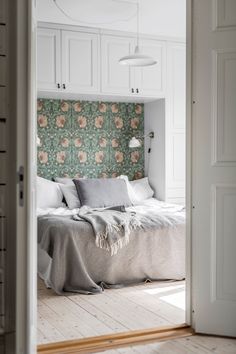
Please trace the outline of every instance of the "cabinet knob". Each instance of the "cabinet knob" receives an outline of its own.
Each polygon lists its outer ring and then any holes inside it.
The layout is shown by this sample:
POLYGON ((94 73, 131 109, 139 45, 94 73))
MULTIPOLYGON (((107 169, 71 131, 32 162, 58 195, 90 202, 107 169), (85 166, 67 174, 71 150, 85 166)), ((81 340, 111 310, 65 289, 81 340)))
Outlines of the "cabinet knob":
POLYGON ((134 93, 134 89, 132 87, 131 92, 134 93))
POLYGON ((66 89, 66 85, 64 83, 63 85, 63 89, 66 89))
POLYGON ((137 87, 136 92, 137 93, 139 93, 139 89, 137 87))
POLYGON ((60 85, 61 84, 57 83, 57 88, 60 89, 60 85))

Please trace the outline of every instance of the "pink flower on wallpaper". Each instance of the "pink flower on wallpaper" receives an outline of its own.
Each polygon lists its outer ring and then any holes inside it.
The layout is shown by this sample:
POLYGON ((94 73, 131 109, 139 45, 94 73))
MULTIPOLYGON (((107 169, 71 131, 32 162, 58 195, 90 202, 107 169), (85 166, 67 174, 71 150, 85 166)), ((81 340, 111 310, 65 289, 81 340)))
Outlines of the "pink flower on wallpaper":
POLYGON ((46 115, 39 115, 38 118, 38 123, 41 128, 43 128, 47 126, 48 124, 48 120, 46 115))
POLYGON ((76 179, 82 178, 81 174, 80 173, 76 173, 74 177, 76 179))
POLYGON ((119 129, 123 128, 123 119, 119 117, 115 117, 114 121, 115 123, 116 128, 119 129))
POLYGON ((43 107, 43 102, 40 100, 38 100, 37 103, 37 111, 41 111, 43 107))
POLYGON ((107 140, 103 137, 99 139, 99 143, 100 147, 101 147, 105 148, 107 145, 107 140))
POLYGON ((87 120, 85 116, 78 116, 77 121, 79 125, 80 128, 85 128, 87 125, 87 120))
POLYGON ((81 147, 82 145, 82 139, 80 138, 76 138, 74 141, 75 148, 76 147, 81 147))
POLYGON ((65 124, 66 120, 65 116, 64 115, 60 115, 56 117, 56 126, 59 128, 63 128, 65 124))
POLYGON ((42 164, 46 164, 48 161, 48 153, 43 151, 39 151, 38 154, 38 158, 40 163, 42 164))
POLYGON ((69 147, 69 139, 67 138, 62 138, 61 141, 61 145, 66 148, 69 147))
POLYGON ((123 162, 124 158, 123 152, 117 151, 115 153, 115 158, 117 163, 119 163, 123 162))
POLYGON ((56 159, 59 164, 64 164, 66 157, 66 152, 64 151, 59 151, 61 152, 57 152, 57 156, 56 159))
POLYGON ((135 110, 136 114, 141 114, 142 112, 142 106, 138 104, 135 106, 135 110))
POLYGON ((97 116, 95 119, 95 127, 99 129, 101 129, 103 125, 104 121, 104 120, 103 116, 97 116))
POLYGON ((106 104, 102 103, 100 103, 99 106, 99 110, 101 113, 105 113, 107 109, 106 104))
POLYGON ((108 174, 106 172, 102 172, 100 175, 100 178, 108 178, 108 174))
POLYGON ((131 154, 131 160, 133 163, 137 163, 139 161, 140 157, 140 153, 137 151, 133 151, 131 154))
POLYGON ((136 173, 135 171, 134 178, 135 179, 137 179, 135 180, 142 178, 143 177, 143 173, 139 171, 137 171, 136 173))
POLYGON ((97 164, 99 164, 103 162, 105 155, 103 151, 99 151, 95 153, 95 160, 97 164))
POLYGON ((117 104, 115 102, 114 105, 113 103, 111 107, 112 113, 118 113, 119 109, 117 104))
POLYGON ((113 138, 112 141, 112 147, 115 148, 119 146, 119 142, 117 138, 113 138))
POLYGON ((139 125, 140 121, 139 122, 139 118, 135 117, 137 118, 132 118, 130 122, 130 125, 132 129, 137 129, 139 125))
POLYGON ((68 112, 69 108, 69 104, 65 101, 62 101, 61 104, 61 110, 64 112, 68 112))
POLYGON ((82 108, 82 106, 80 102, 76 102, 73 106, 74 107, 74 111, 79 112, 81 112, 82 108))
POLYGON ((87 160, 87 153, 83 151, 80 151, 78 154, 78 158, 80 163, 85 163, 87 160))

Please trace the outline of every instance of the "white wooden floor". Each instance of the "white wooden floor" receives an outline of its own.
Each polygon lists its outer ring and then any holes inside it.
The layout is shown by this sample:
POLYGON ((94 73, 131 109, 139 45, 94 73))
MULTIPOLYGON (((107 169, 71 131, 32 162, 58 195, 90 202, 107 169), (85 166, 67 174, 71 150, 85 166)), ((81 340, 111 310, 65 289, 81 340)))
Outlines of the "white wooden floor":
POLYGON ((107 354, 194 354, 208 354, 212 353, 217 354, 236 354, 236 340, 216 337, 195 335, 190 337, 179 339, 172 340, 164 342, 157 343, 153 343, 148 345, 142 345, 133 347, 116 349, 117 350, 109 350, 102 353, 107 354))
MULTIPOLYGON (((181 323, 185 323, 185 285, 184 281, 172 282, 157 282, 119 289, 106 289, 103 294, 89 295, 57 296, 51 289, 46 289, 43 282, 39 279, 38 286, 38 344, 74 339, 120 332, 131 330, 142 329, 181 323)), ((127 353, 122 350, 121 353, 127 353)))

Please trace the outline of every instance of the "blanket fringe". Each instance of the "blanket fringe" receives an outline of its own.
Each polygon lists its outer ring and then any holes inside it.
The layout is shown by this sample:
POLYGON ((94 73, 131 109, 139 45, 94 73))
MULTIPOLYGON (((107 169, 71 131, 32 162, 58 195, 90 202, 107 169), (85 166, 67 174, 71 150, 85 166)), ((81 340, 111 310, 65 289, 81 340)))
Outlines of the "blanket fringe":
POLYGON ((121 224, 117 225, 107 224, 104 232, 96 234, 96 246, 100 248, 104 249, 110 252, 112 256, 117 254, 117 252, 129 243, 129 236, 132 230, 134 230, 141 226, 141 224, 136 218, 132 218, 129 222, 125 222, 121 224), (109 244, 108 240, 108 236, 114 231, 119 232, 124 229, 124 237, 121 238, 115 242, 111 244, 109 244))

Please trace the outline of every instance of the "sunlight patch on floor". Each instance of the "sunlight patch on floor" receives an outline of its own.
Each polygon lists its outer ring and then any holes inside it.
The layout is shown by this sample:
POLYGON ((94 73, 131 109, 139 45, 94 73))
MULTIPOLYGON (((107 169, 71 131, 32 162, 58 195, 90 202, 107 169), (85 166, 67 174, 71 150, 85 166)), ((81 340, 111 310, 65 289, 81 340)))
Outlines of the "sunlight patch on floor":
POLYGON ((185 310, 185 291, 183 291, 173 294, 160 297, 160 301, 161 300, 165 302, 183 310, 185 310))
POLYGON ((183 289, 185 288, 183 284, 181 285, 177 285, 165 287, 160 287, 151 289, 147 289, 143 290, 145 292, 151 295, 154 295, 163 293, 175 290, 181 289, 185 290, 183 289))

